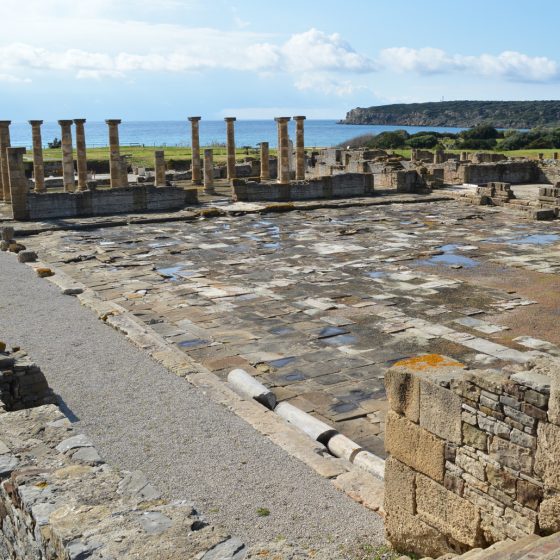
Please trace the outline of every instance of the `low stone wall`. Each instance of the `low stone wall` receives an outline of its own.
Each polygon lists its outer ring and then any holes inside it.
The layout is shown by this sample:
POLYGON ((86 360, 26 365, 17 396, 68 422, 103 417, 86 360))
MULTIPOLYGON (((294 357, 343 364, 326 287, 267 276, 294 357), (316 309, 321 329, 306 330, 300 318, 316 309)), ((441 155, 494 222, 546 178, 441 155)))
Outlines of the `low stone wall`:
POLYGON ((447 552, 462 552, 474 547, 484 547, 505 539, 518 539, 529 534, 549 534, 560 530, 560 396, 550 378, 537 370, 508 374, 494 370, 467 371, 458 363, 436 354, 398 362, 386 375, 386 387, 390 406, 386 429, 386 448, 389 455, 386 463, 385 482, 386 531, 388 540, 399 550, 436 557, 447 552))
POLYGON ((22 351, 8 353, 0 353, 0 411, 12 411, 47 404, 55 403, 56 399, 39 367, 22 351))
POLYGON ((458 167, 459 182, 470 184, 479 184, 491 182, 505 182, 514 184, 538 182, 541 175, 536 161, 512 161, 493 163, 472 164, 462 165, 458 167))
POLYGON ((140 212, 180 210, 189 204, 196 204, 198 200, 197 190, 178 187, 158 187, 142 185, 128 187, 69 193, 28 193, 26 203, 14 207, 14 220, 29 220, 80 217, 140 212))
POLYGON ((254 202, 259 201, 291 201, 319 199, 346 198, 373 194, 373 178, 372 174, 350 173, 327 176, 300 182, 293 182, 284 184, 276 183, 261 183, 239 180, 233 181, 233 200, 238 201, 254 202))

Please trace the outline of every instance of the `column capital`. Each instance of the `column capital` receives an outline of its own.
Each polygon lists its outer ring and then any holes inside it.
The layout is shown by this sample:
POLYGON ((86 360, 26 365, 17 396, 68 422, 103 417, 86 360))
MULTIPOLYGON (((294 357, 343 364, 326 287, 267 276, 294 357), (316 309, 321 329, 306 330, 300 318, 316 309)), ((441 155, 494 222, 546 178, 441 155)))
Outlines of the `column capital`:
POLYGON ((115 126, 121 124, 121 119, 106 119, 105 121, 107 125, 111 126, 115 126))
POLYGON ((296 121, 301 121, 306 120, 306 116, 293 116, 292 118, 296 121))
POLYGON ((232 122, 236 121, 236 117, 226 117, 225 116, 224 121, 228 122, 232 122))
POLYGON ((187 119, 191 122, 197 122, 201 120, 201 117, 199 116, 192 116, 187 119))
POLYGON ((73 120, 58 120, 58 124, 61 126, 70 126, 73 124, 73 120))
POLYGON ((287 122, 291 120, 291 117, 276 117, 274 120, 279 123, 287 122))
POLYGON ((1 126, 5 127, 10 125, 11 123, 11 121, 9 120, 0 120, 0 126, 1 126))
POLYGON ((79 119, 74 119, 74 124, 83 124, 87 121, 86 120, 85 118, 81 118, 79 119))
POLYGON ((28 123, 32 126, 39 126, 43 124, 43 120, 29 120, 28 123))
POLYGON ((8 152, 13 154, 17 155, 21 154, 22 155, 26 153, 26 148, 24 147, 7 147, 8 152))

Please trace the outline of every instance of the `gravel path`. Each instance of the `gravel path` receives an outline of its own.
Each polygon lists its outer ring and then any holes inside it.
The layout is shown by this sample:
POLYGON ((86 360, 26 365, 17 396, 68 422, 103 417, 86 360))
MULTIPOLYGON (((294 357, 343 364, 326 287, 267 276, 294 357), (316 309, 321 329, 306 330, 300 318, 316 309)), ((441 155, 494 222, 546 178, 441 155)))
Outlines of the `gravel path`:
POLYGON ((378 516, 355 503, 307 467, 259 434, 248 424, 223 407, 211 401, 199 390, 157 364, 110 327, 100 321, 73 297, 65 296, 49 282, 39 279, 29 267, 18 263, 12 254, 0 253, 0 340, 23 347, 43 370, 51 386, 76 418, 81 430, 88 435, 108 462, 123 469, 144 471, 157 488, 173 498, 191 500, 211 522, 221 525, 248 544, 266 543, 281 535, 302 546, 335 549, 354 545, 364 539, 372 545, 383 542, 382 521, 378 516), (271 515, 259 518, 256 508, 267 508, 271 515))

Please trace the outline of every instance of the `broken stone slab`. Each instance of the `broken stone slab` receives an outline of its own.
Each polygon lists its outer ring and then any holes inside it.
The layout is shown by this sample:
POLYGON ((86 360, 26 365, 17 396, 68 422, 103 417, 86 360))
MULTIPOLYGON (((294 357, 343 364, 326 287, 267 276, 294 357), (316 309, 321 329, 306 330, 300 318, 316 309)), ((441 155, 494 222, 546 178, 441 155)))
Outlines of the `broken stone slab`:
POLYGON ((56 450, 60 452, 60 453, 64 453, 72 449, 87 447, 93 447, 92 443, 84 434, 78 434, 80 435, 73 436, 62 441, 56 446, 56 450))
POLYGON ((316 441, 325 444, 337 433, 335 429, 305 412, 287 402, 282 402, 275 407, 275 412, 290 423, 316 441))
POLYGON ((237 538, 230 538, 221 542, 220 542, 202 556, 199 560, 243 560, 246 556, 247 550, 243 542, 237 538))
POLYGON ((525 371, 516 373, 511 376, 511 380, 528 387, 538 392, 546 394, 550 394, 551 378, 546 375, 540 373, 528 371, 525 371))
POLYGON ((11 454, 4 454, 0 456, 0 476, 4 477, 9 474, 19 465, 19 461, 16 457, 11 454))
POLYGON ((148 481, 144 473, 140 471, 135 471, 133 472, 127 473, 120 483, 119 483, 117 492, 122 495, 130 496, 141 501, 150 500, 155 500, 159 499, 161 495, 148 481))
POLYGON ((237 391, 243 395, 250 397, 271 410, 274 410, 277 402, 274 393, 248 373, 241 369, 233 369, 228 375, 227 379, 229 384, 237 391))
POLYGON ((104 462, 101 457, 97 451, 94 447, 84 447, 75 452, 72 456, 72 459, 76 461, 90 465, 96 465, 100 464, 104 462))

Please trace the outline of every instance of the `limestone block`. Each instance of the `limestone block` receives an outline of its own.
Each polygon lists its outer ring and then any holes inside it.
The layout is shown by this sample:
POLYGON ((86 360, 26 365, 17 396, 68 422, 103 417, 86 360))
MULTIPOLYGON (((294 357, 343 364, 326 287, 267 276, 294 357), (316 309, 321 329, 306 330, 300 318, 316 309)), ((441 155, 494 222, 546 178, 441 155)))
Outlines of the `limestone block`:
POLYGON ((490 463, 486 465, 486 474, 488 482, 493 486, 499 489, 503 492, 511 496, 515 496, 516 490, 516 477, 507 471, 490 463))
POLYGON ((394 412, 389 411, 386 422, 385 446, 388 453, 401 462, 443 484, 445 457, 445 442, 412 422, 394 412))
POLYGON ((551 534, 560 531, 560 496, 554 496, 554 497, 543 500, 540 505, 538 517, 539 525, 541 532, 545 534, 551 534))
POLYGON ((385 512, 392 511, 394 507, 413 515, 416 513, 415 496, 415 484, 416 474, 414 470, 392 457, 387 459, 385 469, 385 512))
POLYGON ((517 501, 521 504, 531 509, 536 510, 542 497, 542 489, 538 486, 533 484, 528 481, 522 479, 517 481, 517 501))
POLYGON ((391 409, 412 421, 417 423, 419 420, 419 379, 405 368, 401 367, 393 367, 388 370, 385 375, 385 384, 387 395, 391 409))
POLYGON ((484 432, 473 426, 467 423, 463 423, 462 429, 463 437, 463 443, 470 446, 483 451, 487 451, 487 436, 484 432))
POLYGON ((481 544, 480 523, 480 512, 478 508, 468 501, 449 491, 432 480, 418 473, 416 480, 416 504, 418 516, 424 521, 463 545, 474 547, 481 544))
POLYGON ((514 470, 523 472, 530 475, 532 474, 533 453, 530 449, 522 447, 497 437, 493 437, 489 447, 489 457, 493 460, 514 470))
POLYGON ((434 384, 429 381, 422 379, 420 383, 420 426, 425 428, 430 432, 448 441, 459 444, 461 443, 461 398, 450 390, 434 384))
POLYGON ((540 423, 537 430, 537 449, 535 457, 535 474, 543 480, 546 490, 560 491, 560 427, 553 424, 540 423))
POLYGON ((408 553, 413 553, 422 557, 426 555, 436 558, 442 555, 453 551, 446 537, 438 530, 424 522, 418 517, 398 508, 394 508, 386 512, 385 523, 385 528, 386 538, 396 550, 408 553))

